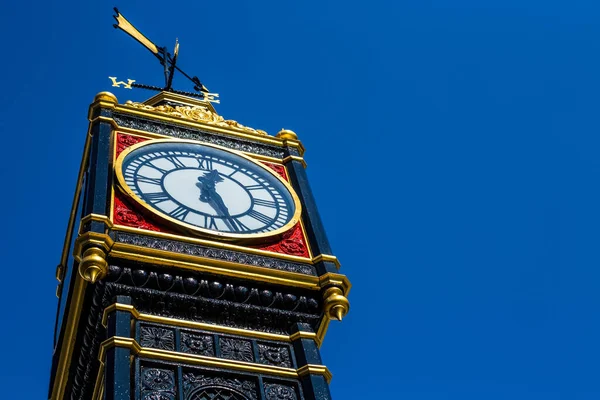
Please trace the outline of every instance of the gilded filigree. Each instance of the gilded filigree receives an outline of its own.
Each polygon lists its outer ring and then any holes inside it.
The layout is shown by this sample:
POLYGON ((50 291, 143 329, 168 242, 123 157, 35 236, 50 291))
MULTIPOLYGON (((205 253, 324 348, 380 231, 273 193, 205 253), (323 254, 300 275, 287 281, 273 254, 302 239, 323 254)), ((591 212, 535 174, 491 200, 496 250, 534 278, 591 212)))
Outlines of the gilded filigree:
POLYGON ((124 105, 134 108, 156 112, 179 118, 186 119, 218 126, 240 130, 251 133, 264 136, 268 134, 265 131, 245 126, 234 120, 226 120, 221 116, 211 111, 208 107, 200 106, 176 106, 166 105, 152 106, 137 102, 127 101, 124 105))

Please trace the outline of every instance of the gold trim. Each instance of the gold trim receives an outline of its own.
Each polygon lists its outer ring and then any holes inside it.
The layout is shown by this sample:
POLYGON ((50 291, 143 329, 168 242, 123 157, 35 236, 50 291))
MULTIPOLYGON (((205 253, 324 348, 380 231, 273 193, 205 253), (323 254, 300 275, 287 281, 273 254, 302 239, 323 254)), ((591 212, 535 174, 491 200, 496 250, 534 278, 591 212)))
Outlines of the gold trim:
MULTIPOLYGON (((110 256, 135 261, 143 261, 153 264, 174 266, 191 270, 219 274, 234 277, 245 277, 263 282, 282 284, 314 290, 318 290, 328 286, 339 286, 343 289, 343 293, 347 296, 351 288, 351 284, 345 275, 333 273, 329 273, 319 276, 309 275, 226 261, 179 253, 122 243, 115 242, 107 235, 89 233, 85 234, 86 243, 90 242, 104 247, 110 256)), ((80 252, 82 243, 77 241, 75 251, 76 256, 80 252)), ((225 246, 213 246, 217 248, 228 248, 225 246)), ((133 230, 135 234, 141 230, 133 230)), ((113 229, 117 232, 122 229, 113 229)))
POLYGON ((174 266, 196 271, 205 272, 224 275, 238 278, 243 277, 263 282, 282 284, 286 284, 297 287, 301 287, 315 290, 319 289, 319 279, 315 276, 266 268, 264 267, 233 263, 225 261, 199 257, 153 249, 120 243, 115 243, 111 249, 110 256, 136 261, 143 261, 152 264, 174 266))
MULTIPOLYGON (((92 104, 91 110, 99 106, 113 109, 118 112, 155 120, 173 123, 198 129, 207 130, 211 132, 224 134, 228 136, 249 139, 256 142, 278 146, 283 148, 287 146, 297 148, 301 156, 305 151, 304 147, 300 141, 283 140, 278 137, 258 135, 227 127, 227 128, 189 120, 167 116, 156 113, 150 111, 137 109, 108 102, 100 101, 92 104)), ((132 132, 147 133, 148 132, 131 128, 121 127, 111 118, 102 117, 96 118, 110 119, 116 128, 122 130, 127 130, 132 132)))
POLYGON ((93 232, 86 232, 86 233, 79 235, 75 242, 73 254, 76 261, 81 261, 82 248, 87 245, 95 245, 103 249, 106 253, 110 252, 111 248, 113 247, 114 243, 112 239, 108 234, 104 234, 93 232))
MULTIPOLYGON (((234 120, 226 120, 215 112, 214 109, 209 109, 205 104, 189 105, 171 105, 167 104, 155 105, 156 106, 145 103, 126 101, 125 106, 148 111, 155 113, 162 114, 181 119, 191 120, 198 122, 237 130, 255 135, 265 136, 269 135, 265 131, 245 126, 234 120)), ((215 96, 216 94, 211 94, 215 96)))
POLYGON ((316 333, 316 337, 317 337, 316 341, 319 347, 320 347, 324 340, 330 323, 330 319, 327 315, 323 315, 323 316, 319 325, 319 327, 316 333))
POLYGON ((84 146, 83 155, 79 170, 75 192, 70 214, 62 252, 60 266, 62 266, 60 280, 57 276, 58 282, 62 282, 63 276, 67 268, 68 255, 71 244, 71 238, 73 233, 79 201, 81 194, 83 179, 89 156, 89 151, 91 144, 91 123, 86 136, 86 140, 84 146))
POLYGON ((305 160, 301 157, 292 155, 286 157, 281 160, 284 164, 286 164, 292 161, 298 161, 302 164, 304 168, 307 168, 307 164, 305 160))
POLYGON ((105 308, 103 314, 102 320, 102 324, 106 329, 108 326, 108 314, 114 311, 124 311, 129 312, 135 317, 133 318, 139 319, 140 314, 133 305, 124 304, 120 303, 113 303, 105 308))
POLYGON ((113 224, 109 217, 104 215, 96 214, 91 213, 87 215, 80 220, 80 226, 79 230, 80 234, 82 232, 82 228, 86 223, 94 221, 102 223, 107 226, 106 227, 107 229, 111 229, 113 225, 113 224))
POLYGON ((341 274, 333 273, 327 273, 320 276, 319 279, 319 286, 322 288, 329 286, 338 286, 342 287, 344 295, 348 296, 349 293, 352 286, 347 276, 341 274))
POLYGON ((337 269, 339 270, 341 266, 336 256, 324 254, 320 254, 312 258, 312 263, 315 264, 322 261, 325 262, 330 262, 334 263, 337 269))
POLYGON ((223 133, 232 136, 242 137, 267 144, 276 145, 280 147, 285 147, 283 140, 272 136, 264 135, 260 135, 227 125, 218 125, 177 117, 146 109, 135 108, 124 104, 118 104, 114 110, 146 118, 157 120, 204 129, 208 129, 212 132, 223 133))
POLYGON ((160 103, 169 102, 174 102, 186 106, 194 107, 197 106, 202 106, 208 108, 211 112, 216 113, 214 107, 211 102, 198 98, 194 98, 172 92, 162 91, 143 102, 145 104, 151 106, 156 106, 160 103))
POLYGON ((332 378, 332 374, 331 373, 326 366, 323 365, 307 364, 297 370, 298 376, 302 377, 309 374, 323 375, 329 385, 332 378))
POLYGON ((314 340, 319 344, 317 336, 314 332, 310 332, 299 331, 289 336, 289 340, 290 342, 294 341, 298 339, 310 339, 314 340))
POLYGON ((297 148, 301 156, 306 150, 300 141, 279 138, 271 136, 266 136, 249 133, 245 133, 241 130, 231 128, 230 126, 222 127, 194 121, 177 118, 159 114, 150 111, 137 109, 111 101, 102 98, 93 102, 90 106, 88 114, 88 118, 90 122, 94 122, 98 120, 109 122, 118 130, 122 130, 134 133, 152 135, 155 137, 173 137, 164 135, 156 134, 145 131, 119 126, 113 118, 101 116, 92 117, 96 108, 101 107, 111 109, 117 112, 165 122, 169 122, 198 129, 207 130, 211 132, 224 134, 230 136, 247 139, 264 144, 274 145, 281 148, 288 147, 297 148))
POLYGON ((174 234, 147 230, 115 224, 112 230, 115 232, 121 232, 137 234, 142 234, 146 236, 171 240, 176 240, 185 243, 203 245, 225 250, 240 251, 251 254, 276 258, 288 261, 311 264, 313 258, 309 258, 273 252, 252 247, 248 247, 224 242, 218 242, 208 239, 196 237, 183 236, 179 234, 174 234))
POLYGON ((106 328, 108 324, 108 316, 111 312, 118 311, 123 311, 130 312, 135 319, 141 321, 176 326, 185 328, 198 329, 218 333, 242 336, 266 340, 291 342, 299 338, 304 338, 316 340, 318 336, 314 333, 300 331, 290 335, 276 334, 230 327, 224 326, 184 320, 141 313, 132 305, 118 303, 114 303, 105 308, 102 319, 102 325, 106 328))
POLYGON ((105 364, 103 360, 99 360, 99 364, 98 372, 95 383, 94 388, 94 390, 91 398, 94 400, 100 400, 103 398, 102 396, 104 389, 104 374, 105 364))
POLYGON ((114 168, 115 173, 119 184, 119 188, 123 191, 139 205, 153 214, 170 223, 178 226, 195 233, 205 235, 223 240, 258 240, 277 236, 282 234, 292 228, 300 219, 302 208, 300 200, 291 185, 274 171, 244 154, 224 147, 212 144, 199 142, 192 140, 159 139, 146 141, 130 146, 122 152, 117 159, 114 168), (233 233, 225 232, 217 232, 190 224, 171 217, 166 214, 161 210, 151 206, 136 195, 130 188, 125 181, 123 174, 122 167, 125 158, 134 151, 147 146, 151 146, 164 143, 178 143, 209 147, 226 152, 245 159, 265 171, 282 184, 288 191, 292 198, 295 207, 293 216, 283 227, 269 232, 260 234, 256 233, 250 234, 233 233))
MULTIPOLYGON (((300 227, 302 232, 303 240, 308 252, 308 257, 312 261, 310 261, 314 266, 313 257, 313 252, 312 247, 308 238, 308 234, 307 234, 305 225, 302 219, 300 221, 300 227)), ((279 253, 271 252, 269 256, 273 258, 273 254, 281 254, 279 253)), ((287 167, 283 167, 286 168, 286 174, 287 172, 287 167)))
POLYGON ((268 374, 282 377, 293 378, 297 378, 309 374, 314 374, 323 375, 329 384, 332 376, 326 366, 320 365, 309 364, 297 369, 273 366, 199 355, 179 353, 172 351, 142 347, 133 338, 115 337, 111 337, 100 344, 99 360, 103 361, 106 355, 106 351, 113 347, 119 347, 128 348, 136 356, 191 364, 212 367, 232 369, 237 371, 268 374))
POLYGON ((65 331, 63 335, 62 344, 59 354, 60 354, 55 376, 50 400, 58 400, 63 398, 68 376, 68 372, 70 367, 73 349, 75 342, 74 337, 79 321, 83 304, 83 298, 87 282, 79 274, 73 275, 76 280, 69 309, 65 331))
MULTIPOLYGON (((249 152, 245 152, 241 151, 243 153, 249 156, 255 160, 260 160, 258 161, 266 162, 279 165, 285 167, 283 160, 283 159, 267 156, 253 153, 249 152)), ((287 167, 286 169, 286 174, 287 172, 287 167)))

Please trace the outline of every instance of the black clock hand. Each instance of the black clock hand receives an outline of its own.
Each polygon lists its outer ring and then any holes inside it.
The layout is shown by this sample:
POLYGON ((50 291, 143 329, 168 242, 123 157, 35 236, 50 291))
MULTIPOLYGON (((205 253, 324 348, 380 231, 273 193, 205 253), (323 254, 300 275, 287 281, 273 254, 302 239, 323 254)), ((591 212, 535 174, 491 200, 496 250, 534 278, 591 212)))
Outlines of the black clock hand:
POLYGON ((225 204, 221 196, 216 192, 216 183, 224 181, 223 179, 219 174, 217 170, 213 170, 198 178, 197 188, 198 186, 201 192, 199 199, 204 202, 208 203, 224 220, 231 230, 235 231, 239 231, 238 227, 233 221, 225 204))
POLYGON ((228 209, 225 204, 222 198, 216 191, 217 190, 212 190, 214 191, 211 191, 209 203, 214 208, 223 216, 230 219, 230 215, 228 209))

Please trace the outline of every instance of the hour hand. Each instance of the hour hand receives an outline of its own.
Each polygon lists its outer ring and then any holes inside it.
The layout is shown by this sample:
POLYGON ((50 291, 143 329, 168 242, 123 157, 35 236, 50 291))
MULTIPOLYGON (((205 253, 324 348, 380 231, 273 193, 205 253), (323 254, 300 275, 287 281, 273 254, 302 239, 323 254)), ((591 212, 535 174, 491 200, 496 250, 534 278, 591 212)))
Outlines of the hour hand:
POLYGON ((139 42, 149 50, 156 55, 160 56, 159 52, 159 48, 139 31, 123 16, 119 12, 115 6, 114 10, 116 14, 112 17, 114 17, 118 24, 114 24, 113 26, 122 30, 128 34, 139 42))
POLYGON ((216 183, 224 181, 223 179, 219 174, 217 170, 211 170, 211 171, 198 178, 197 186, 200 190, 200 200, 209 204, 214 208, 216 212, 225 217, 229 217, 229 212, 221 196, 216 192, 216 183))

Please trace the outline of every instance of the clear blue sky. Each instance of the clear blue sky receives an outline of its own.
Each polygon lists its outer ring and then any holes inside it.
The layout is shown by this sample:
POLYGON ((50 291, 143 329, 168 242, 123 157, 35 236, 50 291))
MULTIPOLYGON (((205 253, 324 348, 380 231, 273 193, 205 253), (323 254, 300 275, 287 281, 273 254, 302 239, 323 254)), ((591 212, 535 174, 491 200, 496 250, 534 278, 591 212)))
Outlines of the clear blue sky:
MULTIPOLYGON (((158 44, 171 46, 177 36, 181 42, 180 65, 221 95, 220 114, 273 134, 283 127, 295 130, 307 148, 308 173, 332 245, 354 287, 350 295, 351 313, 342 323, 333 323, 322 350, 325 363, 335 375, 331 386, 334 399, 480 400, 509 399, 597 399, 600 395, 600 134, 600 4, 596 1, 451 0, 441 1, 164 2, 154 1, 116 3, 126 17, 158 44)), ((108 75, 161 84, 161 68, 148 52, 123 33, 112 29, 111 2, 26 2, 7 1, 0 15, 0 31, 3 42, 0 70, 3 81, 0 112, 3 230, 1 243, 3 276, 0 380, 3 398, 42 399, 46 395, 56 305, 54 271, 59 259, 87 125, 87 107, 97 92, 111 89, 108 75)), ((143 99, 152 93, 113 89, 120 101, 143 99)), ((179 80, 176 87, 187 89, 186 82, 179 80)))

